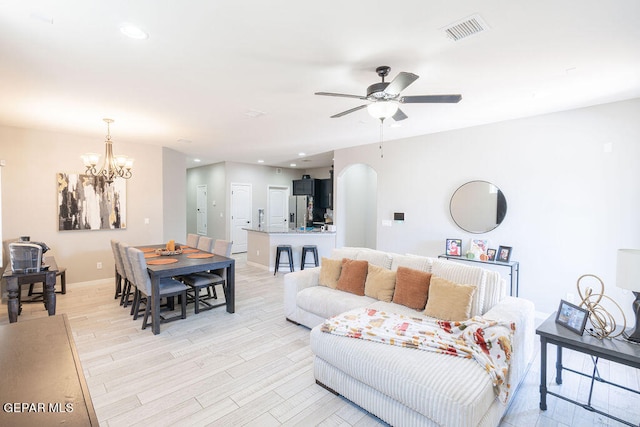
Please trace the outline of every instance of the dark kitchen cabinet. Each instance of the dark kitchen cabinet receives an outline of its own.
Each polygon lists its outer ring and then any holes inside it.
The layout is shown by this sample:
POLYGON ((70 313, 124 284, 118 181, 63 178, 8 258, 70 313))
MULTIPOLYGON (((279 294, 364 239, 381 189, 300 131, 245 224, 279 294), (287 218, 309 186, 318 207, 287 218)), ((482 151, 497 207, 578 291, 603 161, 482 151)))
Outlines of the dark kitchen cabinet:
POLYGON ((333 209, 333 181, 330 179, 323 179, 318 181, 316 184, 317 189, 315 199, 317 204, 319 208, 326 209, 333 209))
POLYGON ((303 179, 299 180, 293 180, 293 195, 296 196, 303 195, 312 196, 316 197, 316 181, 320 181, 315 179, 303 179))

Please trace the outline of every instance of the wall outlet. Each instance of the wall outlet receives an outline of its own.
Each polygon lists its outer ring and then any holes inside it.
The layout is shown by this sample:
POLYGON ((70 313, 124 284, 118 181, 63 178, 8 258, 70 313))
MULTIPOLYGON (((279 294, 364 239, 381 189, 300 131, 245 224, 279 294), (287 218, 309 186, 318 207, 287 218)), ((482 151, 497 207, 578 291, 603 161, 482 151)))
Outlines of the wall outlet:
POLYGON ((97 269, 102 269, 102 262, 97 262, 97 269))

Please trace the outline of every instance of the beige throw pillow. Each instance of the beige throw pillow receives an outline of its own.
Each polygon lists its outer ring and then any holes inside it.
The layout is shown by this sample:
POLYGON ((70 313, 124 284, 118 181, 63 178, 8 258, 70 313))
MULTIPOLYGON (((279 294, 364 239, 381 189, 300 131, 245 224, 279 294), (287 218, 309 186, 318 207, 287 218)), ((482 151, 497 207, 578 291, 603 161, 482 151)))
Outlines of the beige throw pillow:
POLYGON ((319 278, 319 285, 325 286, 330 288, 335 289, 337 285, 337 282, 340 276, 342 267, 342 260, 333 259, 322 257, 321 260, 319 278))
POLYGON ((369 264, 367 276, 365 283, 364 294, 370 297, 375 298, 381 301, 390 302, 392 301, 396 280, 396 272, 380 266, 369 264))
POLYGON ((471 304, 473 296, 476 290, 476 285, 457 284, 436 276, 432 276, 431 281, 428 299, 424 314, 428 316, 443 320, 456 321, 466 320, 470 318, 471 304))
POLYGON ((368 262, 363 260, 354 260, 346 258, 342 260, 342 270, 338 280, 336 289, 352 293, 360 296, 364 296, 364 287, 368 270, 368 262))
POLYGON ((400 304, 418 310, 423 310, 427 301, 430 285, 431 273, 400 266, 397 270, 395 291, 393 297, 393 303, 400 304))

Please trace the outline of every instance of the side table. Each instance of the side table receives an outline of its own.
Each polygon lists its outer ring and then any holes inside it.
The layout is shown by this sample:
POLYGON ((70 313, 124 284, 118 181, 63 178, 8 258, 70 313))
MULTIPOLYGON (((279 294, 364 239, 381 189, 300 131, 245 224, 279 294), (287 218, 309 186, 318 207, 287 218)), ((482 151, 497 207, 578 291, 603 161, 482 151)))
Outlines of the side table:
POLYGON ((540 337, 541 348, 540 361, 540 410, 547 410, 547 395, 551 395, 582 407, 588 410, 613 419, 629 426, 638 426, 638 423, 632 423, 597 409, 591 405, 591 401, 594 383, 598 382, 614 386, 640 395, 640 391, 629 388, 606 380, 600 377, 597 365, 599 358, 639 369, 640 365, 640 345, 626 341, 624 338, 608 339, 598 339, 587 334, 581 336, 555 323, 556 313, 554 313, 537 328, 536 332, 540 337), (547 390, 547 344, 553 344, 557 346, 556 376, 555 380, 556 384, 562 384, 562 371, 566 370, 590 378, 591 382, 588 401, 583 403, 551 391, 547 390), (562 363, 562 354, 563 348, 573 350, 591 356, 594 364, 593 372, 588 374, 564 367, 562 363))

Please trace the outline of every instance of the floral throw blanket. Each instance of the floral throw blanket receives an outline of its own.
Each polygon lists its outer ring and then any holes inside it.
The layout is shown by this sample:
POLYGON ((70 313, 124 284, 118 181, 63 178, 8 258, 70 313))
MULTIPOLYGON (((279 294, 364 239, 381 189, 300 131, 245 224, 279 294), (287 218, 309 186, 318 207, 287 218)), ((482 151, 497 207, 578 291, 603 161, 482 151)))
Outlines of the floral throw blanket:
POLYGON ((506 404, 509 395, 510 387, 508 376, 512 350, 511 341, 515 327, 514 323, 500 322, 477 317, 464 321, 444 321, 427 318, 419 318, 367 308, 351 310, 326 320, 320 328, 323 332, 398 346, 429 351, 467 358, 472 358, 486 370, 490 377, 500 400, 506 404))

